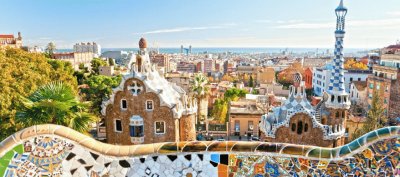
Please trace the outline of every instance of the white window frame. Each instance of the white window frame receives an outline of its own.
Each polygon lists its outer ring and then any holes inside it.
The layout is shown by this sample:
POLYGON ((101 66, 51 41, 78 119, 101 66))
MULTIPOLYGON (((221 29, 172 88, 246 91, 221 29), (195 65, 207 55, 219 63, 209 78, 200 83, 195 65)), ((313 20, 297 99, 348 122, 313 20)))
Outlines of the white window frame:
POLYGON ((114 132, 121 133, 123 132, 122 120, 121 119, 114 119, 114 132), (121 131, 117 130, 117 126, 116 121, 119 120, 121 123, 121 131))
POLYGON ((154 101, 152 100, 146 100, 145 103, 145 107, 146 111, 153 111, 154 109, 154 101), (153 103, 152 104, 152 109, 148 109, 147 104, 149 102, 153 103))
POLYGON ((120 109, 123 110, 127 110, 128 106, 128 103, 126 99, 121 99, 120 102, 120 109), (123 108, 123 101, 127 102, 126 103, 126 108, 123 108))
POLYGON ((154 131, 156 135, 161 135, 166 133, 166 125, 165 121, 155 121, 154 124, 154 131), (158 122, 162 122, 164 126, 164 132, 162 133, 157 133, 157 127, 156 126, 158 122))

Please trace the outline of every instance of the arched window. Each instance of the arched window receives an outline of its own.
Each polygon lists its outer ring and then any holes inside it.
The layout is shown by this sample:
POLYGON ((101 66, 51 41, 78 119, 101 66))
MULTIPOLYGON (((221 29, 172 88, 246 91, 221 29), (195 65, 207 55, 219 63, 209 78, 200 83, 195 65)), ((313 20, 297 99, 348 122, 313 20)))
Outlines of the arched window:
POLYGON ((296 130, 296 124, 294 123, 292 123, 291 129, 294 133, 296 130))
POLYGON ((341 96, 338 96, 338 102, 341 103, 341 96))
POLYGON ((304 132, 307 132, 308 130, 308 125, 309 124, 305 123, 304 128, 304 132))
POLYGON ((302 131, 303 128, 303 124, 302 121, 299 121, 297 127, 297 134, 300 134, 298 135, 302 134, 303 129, 302 131))
POLYGON ((336 118, 339 118, 339 112, 337 110, 335 117, 336 115, 336 118))
POLYGON ((334 100, 334 96, 332 94, 331 98, 331 102, 335 101, 334 100))
POLYGON ((345 118, 346 112, 344 110, 342 113, 342 118, 345 118))

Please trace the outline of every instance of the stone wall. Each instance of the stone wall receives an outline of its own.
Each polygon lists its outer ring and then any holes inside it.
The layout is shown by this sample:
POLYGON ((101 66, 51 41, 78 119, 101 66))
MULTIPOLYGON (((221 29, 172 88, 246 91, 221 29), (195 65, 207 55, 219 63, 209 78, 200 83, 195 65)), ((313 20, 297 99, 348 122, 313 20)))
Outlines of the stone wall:
POLYGON ((394 119, 400 117, 400 79, 400 74, 397 74, 397 78, 396 80, 392 82, 391 89, 390 99, 389 104, 388 117, 394 119))
POLYGON ((196 132, 195 123, 196 118, 194 117, 197 115, 193 114, 191 115, 184 115, 179 119, 180 141, 195 141, 196 139, 196 132))

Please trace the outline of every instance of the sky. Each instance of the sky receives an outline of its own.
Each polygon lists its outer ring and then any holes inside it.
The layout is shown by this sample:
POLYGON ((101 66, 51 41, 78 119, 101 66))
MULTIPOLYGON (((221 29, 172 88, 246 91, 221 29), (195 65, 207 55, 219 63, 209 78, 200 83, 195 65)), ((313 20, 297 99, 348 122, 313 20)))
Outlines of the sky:
MULTIPOLYGON (((72 48, 73 44, 81 42, 97 42, 104 48, 137 48, 140 37, 146 37, 149 47, 157 47, 164 48, 169 47, 178 48, 182 45, 197 47, 271 47, 334 48, 334 34, 336 18, 334 11, 340 0, 178 0, 0 0, 0 34, 16 34, 20 30, 25 45, 33 45, 44 46, 50 42, 54 42, 58 48, 72 48)), ((393 44, 400 39, 400 0, 345 0, 344 4, 349 10, 347 15, 345 47, 352 48, 378 48, 393 44)))

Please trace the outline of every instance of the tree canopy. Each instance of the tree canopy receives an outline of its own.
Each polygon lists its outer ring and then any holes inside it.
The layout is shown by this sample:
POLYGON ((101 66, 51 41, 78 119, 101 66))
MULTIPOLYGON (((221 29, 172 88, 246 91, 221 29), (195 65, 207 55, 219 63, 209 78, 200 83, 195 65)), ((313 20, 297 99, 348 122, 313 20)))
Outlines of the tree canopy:
POLYGON ((93 103, 91 109, 93 113, 99 114, 101 105, 104 98, 108 98, 112 92, 112 88, 117 87, 120 83, 122 79, 120 75, 113 77, 106 76, 102 75, 93 75, 86 80, 84 82, 89 87, 85 88, 82 88, 81 91, 85 100, 89 100, 93 103))
POLYGON ((87 112, 87 108, 91 105, 87 102, 80 102, 77 96, 74 92, 71 87, 60 82, 52 82, 41 87, 32 94, 26 98, 23 98, 16 114, 16 122, 20 124, 24 127, 27 127, 39 124, 44 124, 49 123, 67 126, 83 133, 87 133, 90 127, 90 124, 96 121, 98 118, 87 112))
POLYGON ((5 49, 0 49, 0 93, 0 129, 2 130, 0 134, 0 139, 18 130, 18 126, 15 121, 16 106, 21 103, 21 98, 29 96, 41 86, 53 81, 61 81, 65 84, 71 87, 74 92, 77 93, 77 83, 75 78, 72 74, 73 70, 70 64, 62 61, 56 61, 46 58, 44 54, 29 53, 20 49, 15 49, 7 48, 5 49))
POLYGON ((383 103, 381 95, 383 93, 380 93, 376 90, 374 90, 371 102, 371 104, 368 111, 366 121, 363 125, 361 129, 356 129, 352 138, 355 139, 367 133, 382 127, 387 123, 386 121, 385 110, 383 106, 383 103))
POLYGON ((346 62, 344 64, 344 68, 347 69, 362 70, 367 70, 368 68, 368 66, 362 62, 360 61, 358 61, 354 59, 348 59, 350 60, 346 60, 346 62))
POLYGON ((213 109, 212 112, 213 117, 218 120, 222 123, 225 123, 227 120, 228 122, 228 117, 229 101, 236 101, 241 98, 245 97, 248 92, 246 90, 235 88, 229 88, 224 94, 224 98, 222 99, 217 99, 214 103, 213 109))
POLYGON ((91 62, 91 66, 92 74, 99 74, 99 67, 102 66, 106 66, 108 65, 108 61, 106 61, 102 59, 98 58, 94 58, 91 62))

